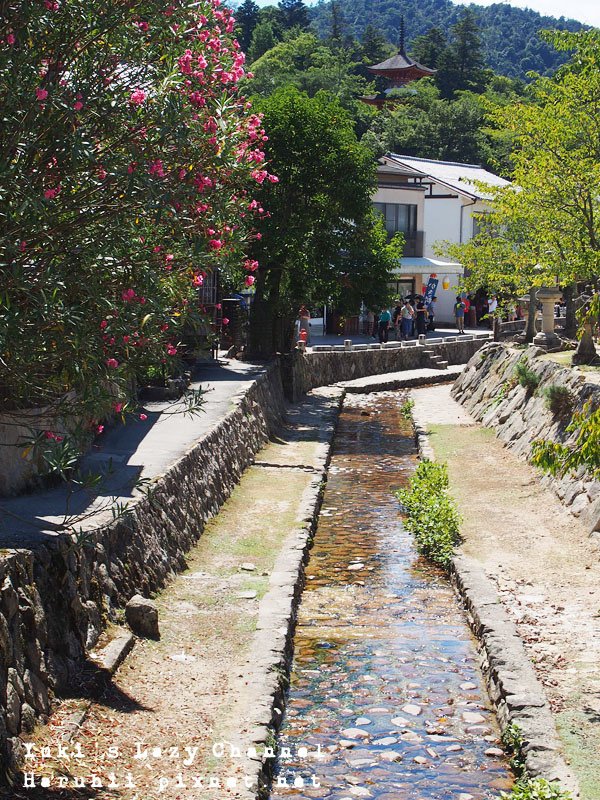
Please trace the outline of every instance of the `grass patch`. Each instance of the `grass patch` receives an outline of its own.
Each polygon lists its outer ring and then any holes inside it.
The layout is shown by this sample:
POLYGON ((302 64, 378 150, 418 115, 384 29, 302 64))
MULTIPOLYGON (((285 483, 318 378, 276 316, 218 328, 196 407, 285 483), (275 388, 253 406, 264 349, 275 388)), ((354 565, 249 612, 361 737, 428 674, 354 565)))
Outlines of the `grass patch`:
POLYGON ((543 394, 546 405, 555 417, 562 418, 571 415, 575 404, 575 396, 565 385, 554 384, 545 388, 543 394))
POLYGON ((514 372, 518 382, 522 387, 526 388, 528 392, 533 393, 537 388, 540 382, 540 379, 536 372, 532 370, 524 360, 521 360, 516 364, 514 372))
POLYGON ((398 490, 397 495, 406 513, 405 527, 413 533, 418 552, 443 568, 448 569, 456 546, 460 540, 460 516, 455 503, 448 493, 448 477, 446 465, 423 459, 410 480, 409 488, 398 490))
POLYGON ((503 800, 571 800, 571 794, 563 790, 555 783, 550 783, 544 779, 540 778, 532 779, 528 778, 519 779, 510 793, 502 792, 500 796, 503 800))

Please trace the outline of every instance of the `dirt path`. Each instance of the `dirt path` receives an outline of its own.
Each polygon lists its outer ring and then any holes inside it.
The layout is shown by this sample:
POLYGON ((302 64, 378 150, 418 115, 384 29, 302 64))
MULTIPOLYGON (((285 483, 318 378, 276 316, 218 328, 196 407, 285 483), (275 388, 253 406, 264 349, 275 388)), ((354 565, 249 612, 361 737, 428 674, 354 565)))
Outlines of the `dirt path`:
POLYGON ((597 551, 584 528, 540 482, 540 473, 519 459, 502 445, 491 430, 482 428, 450 396, 450 386, 413 390, 415 419, 428 431, 437 458, 448 463, 451 487, 463 514, 464 553, 480 561, 488 576, 496 582, 501 598, 518 628, 537 673, 547 692, 567 758, 579 778, 583 800, 598 800, 600 796, 600 640, 600 564, 597 551))
POLYGON ((263 675, 271 646, 276 647, 281 625, 286 625, 284 603, 270 603, 267 593, 285 587, 288 553, 307 526, 309 507, 317 494, 335 409, 334 393, 323 392, 308 399, 292 415, 291 424, 258 454, 256 464, 249 468, 218 516, 211 520, 187 560, 188 567, 158 598, 161 641, 140 640, 89 713, 65 756, 57 752, 63 722, 80 700, 65 701, 58 707, 47 727, 39 727, 29 740, 37 745, 26 769, 36 775, 36 788, 45 776, 47 785, 33 790, 10 791, 10 798, 72 800, 76 798, 118 798, 122 800, 185 800, 198 797, 249 798, 256 794, 245 787, 246 779, 256 781, 258 758, 245 752, 257 739, 257 712, 270 704, 263 675), (240 749, 241 757, 230 758, 228 747, 212 750, 222 742, 230 742, 240 749), (41 758, 43 745, 51 747, 48 759, 41 758), (85 787, 76 787, 75 778, 85 778, 85 787), (236 778, 237 788, 227 783, 236 778), (84 757, 76 756, 78 746, 84 757))

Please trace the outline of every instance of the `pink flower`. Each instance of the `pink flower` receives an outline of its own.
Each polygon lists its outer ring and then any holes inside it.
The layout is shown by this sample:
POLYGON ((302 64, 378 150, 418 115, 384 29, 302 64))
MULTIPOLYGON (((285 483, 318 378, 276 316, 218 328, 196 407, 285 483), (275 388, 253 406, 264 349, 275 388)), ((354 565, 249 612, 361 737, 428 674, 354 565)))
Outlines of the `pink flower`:
POLYGON ((37 87, 35 91, 36 91, 36 99, 41 102, 42 101, 46 100, 48 96, 48 91, 45 89, 38 87, 37 87))
POLYGON ((44 433, 45 438, 54 441, 60 442, 64 440, 64 436, 59 435, 51 431, 47 430, 44 433))
POLYGON ((73 108, 76 111, 81 111, 83 108, 83 102, 80 100, 78 100, 74 103, 73 108))
POLYGON ((118 368, 119 364, 119 362, 114 358, 111 358, 107 359, 106 364, 109 368, 114 369, 118 368))
POLYGON ((139 105, 143 104, 146 98, 146 94, 142 90, 138 88, 132 93, 129 100, 130 104, 139 105))
POLYGON ((123 404, 122 402, 118 402, 114 404, 114 411, 117 413, 121 413, 121 412, 123 409, 123 404))
POLYGON ((249 287, 253 285, 255 282, 255 277, 251 275, 248 275, 245 279, 245 285, 249 287))
POLYGON ((51 11, 57 11, 59 8, 59 3, 55 0, 44 0, 44 4, 47 9, 51 11))
POLYGON ((259 263, 255 260, 247 259, 244 264, 244 269, 245 269, 250 272, 252 272, 256 271, 259 267, 259 263))
POLYGON ((215 307, 217 310, 221 310, 222 306, 222 305, 223 304, 219 303, 215 305, 215 307))
POLYGON ((177 354, 177 348, 175 347, 171 344, 170 344, 168 345, 167 346, 167 351, 168 355, 173 356, 177 354))
POLYGON ((60 192, 61 191, 61 187, 59 186, 54 188, 45 190, 44 195, 45 198, 51 200, 56 198, 60 192))
POLYGON ((152 162, 148 170, 150 175, 156 175, 161 178, 165 177, 165 174, 162 160, 158 159, 152 162))
POLYGON ((195 274, 193 278, 193 285, 196 286, 202 286, 204 281, 203 275, 199 274, 195 274))
POLYGON ((108 321, 105 319, 103 319, 100 324, 100 329, 105 330, 108 324, 108 321))
POLYGON ((12 33, 8 33, 6 38, 7 44, 11 46, 15 44, 16 38, 14 34, 12 33))
POLYGON ((142 421, 146 421, 148 418, 146 414, 145 413, 141 413, 139 416, 140 420, 142 421))
POLYGON ((219 239, 213 239, 209 241, 209 247, 214 250, 219 250, 222 248, 223 244, 221 240, 219 239))
POLYGON ((122 296, 123 301, 128 302, 129 302, 133 301, 136 297, 135 291, 134 290, 130 288, 130 289, 123 291, 121 296, 122 296))
POLYGON ((128 167, 128 174, 132 174, 135 170, 137 166, 137 162, 131 162, 128 167))
POLYGON ((140 30, 144 32, 146 32, 149 30, 149 26, 148 22, 144 21, 138 21, 140 22, 135 23, 140 30))
POLYGON ((223 325, 228 325, 230 320, 228 319, 230 318, 223 317, 222 322, 223 325))
POLYGON ((96 429, 96 433, 99 434, 101 434, 104 430, 104 425, 100 424, 99 424, 96 429))

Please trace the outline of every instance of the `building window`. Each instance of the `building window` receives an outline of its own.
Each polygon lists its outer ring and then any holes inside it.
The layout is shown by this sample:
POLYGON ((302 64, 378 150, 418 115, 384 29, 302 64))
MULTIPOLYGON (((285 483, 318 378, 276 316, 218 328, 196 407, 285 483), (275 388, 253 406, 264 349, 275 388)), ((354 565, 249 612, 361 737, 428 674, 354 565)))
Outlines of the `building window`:
POLYGON ((375 210, 383 216, 386 229, 389 235, 397 232, 401 232, 405 234, 410 234, 416 232, 417 228, 417 204, 410 204, 374 203, 375 210))

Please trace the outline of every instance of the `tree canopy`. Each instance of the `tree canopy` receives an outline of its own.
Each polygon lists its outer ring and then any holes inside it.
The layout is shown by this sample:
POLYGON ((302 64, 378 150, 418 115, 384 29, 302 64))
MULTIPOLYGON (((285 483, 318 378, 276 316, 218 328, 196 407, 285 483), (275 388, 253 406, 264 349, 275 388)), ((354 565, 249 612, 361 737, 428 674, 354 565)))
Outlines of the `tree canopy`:
POLYGON ((399 252, 395 243, 389 244, 381 222, 374 217, 371 198, 375 183, 375 164, 371 153, 357 141, 350 118, 339 102, 320 92, 312 98, 292 87, 286 87, 256 101, 270 138, 266 144, 266 154, 270 167, 279 176, 279 183, 261 196, 270 213, 260 224, 260 239, 254 244, 253 255, 260 262, 251 323, 251 343, 254 354, 263 355, 289 347, 292 324, 299 305, 330 302, 355 310, 362 300, 371 305, 381 302, 387 295, 387 283, 399 252))

